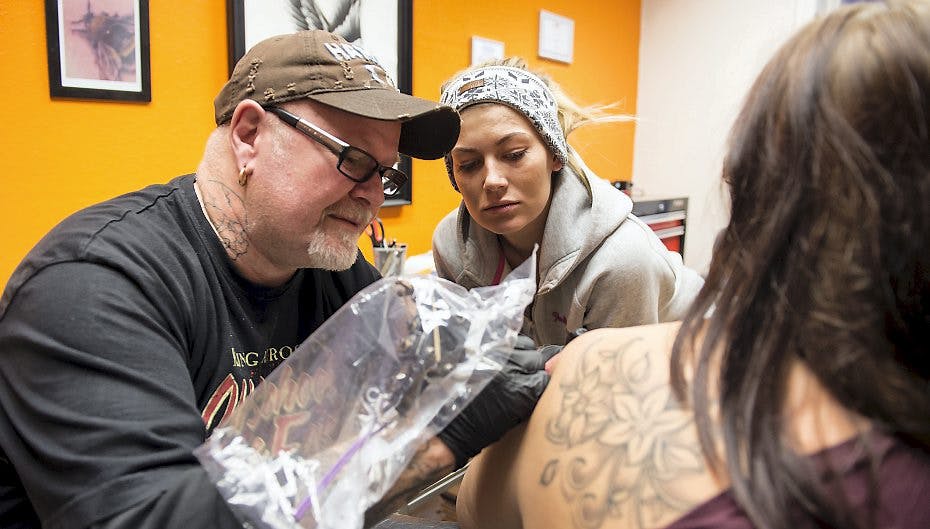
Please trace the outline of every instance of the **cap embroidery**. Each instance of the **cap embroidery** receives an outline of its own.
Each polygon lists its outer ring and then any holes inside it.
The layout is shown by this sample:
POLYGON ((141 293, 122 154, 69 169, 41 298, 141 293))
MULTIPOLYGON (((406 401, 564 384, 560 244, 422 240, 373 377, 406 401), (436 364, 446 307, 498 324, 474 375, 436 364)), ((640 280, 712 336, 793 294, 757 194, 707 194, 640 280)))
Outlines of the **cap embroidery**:
POLYGON ((275 99, 275 92, 274 88, 270 87, 269 87, 265 89, 264 93, 264 97, 265 101, 270 101, 275 99))
POLYGON ((362 48, 347 42, 328 42, 323 44, 327 51, 338 61, 348 61, 354 59, 359 59, 370 62, 377 63, 377 59, 362 48))
POLYGON ((262 64, 262 60, 257 58, 250 61, 250 68, 247 80, 246 92, 251 93, 255 91, 254 81, 257 75, 259 66, 262 64))
POLYGON ((290 93, 295 93, 296 91, 296 83, 292 82, 286 85, 287 91, 290 93))
MULTIPOLYGON (((369 73, 371 77, 371 80, 376 82, 383 86, 386 84, 384 80, 382 80, 379 76, 375 65, 367 64, 366 63, 365 68, 369 73)), ((368 86, 370 87, 370 83, 368 86)))

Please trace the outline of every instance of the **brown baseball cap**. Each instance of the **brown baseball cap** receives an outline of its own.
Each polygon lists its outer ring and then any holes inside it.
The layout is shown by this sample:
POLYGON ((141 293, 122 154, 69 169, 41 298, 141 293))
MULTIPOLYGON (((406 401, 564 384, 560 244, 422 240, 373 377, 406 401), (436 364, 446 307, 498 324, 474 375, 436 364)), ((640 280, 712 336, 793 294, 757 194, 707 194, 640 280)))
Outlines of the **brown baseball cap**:
POLYGON ((252 99, 265 107, 278 105, 288 101, 306 98, 357 115, 379 120, 402 122, 399 151, 415 158, 436 159, 450 151, 457 141, 460 128, 460 117, 452 107, 402 93, 397 88, 381 66, 368 52, 337 35, 321 30, 310 30, 272 37, 256 44, 239 60, 231 76, 214 101, 216 123, 220 125, 229 122, 237 105, 245 99, 252 99))

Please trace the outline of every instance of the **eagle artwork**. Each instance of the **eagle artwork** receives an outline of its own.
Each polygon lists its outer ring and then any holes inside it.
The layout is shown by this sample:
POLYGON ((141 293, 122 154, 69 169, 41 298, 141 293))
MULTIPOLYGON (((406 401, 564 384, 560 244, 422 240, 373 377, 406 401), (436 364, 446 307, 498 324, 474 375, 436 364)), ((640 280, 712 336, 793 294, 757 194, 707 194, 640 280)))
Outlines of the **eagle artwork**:
POLYGON ((287 0, 290 13, 294 21, 296 29, 322 29, 341 36, 350 42, 358 41, 361 37, 360 19, 359 12, 361 0, 287 0))

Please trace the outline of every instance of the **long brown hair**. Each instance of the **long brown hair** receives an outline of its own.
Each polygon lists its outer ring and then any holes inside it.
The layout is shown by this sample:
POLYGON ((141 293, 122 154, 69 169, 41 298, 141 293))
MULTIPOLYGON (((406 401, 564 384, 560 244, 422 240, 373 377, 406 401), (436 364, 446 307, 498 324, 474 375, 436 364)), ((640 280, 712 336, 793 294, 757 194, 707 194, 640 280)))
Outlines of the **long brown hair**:
POLYGON ((732 132, 722 175, 731 192, 731 220, 718 239, 706 283, 682 325, 673 353, 673 380, 679 395, 694 407, 704 453, 713 467, 726 468, 735 497, 758 528, 798 528, 798 513, 807 521, 834 527, 866 526, 826 492, 805 461, 786 445, 782 411, 789 365, 800 358, 832 395, 849 410, 869 419, 877 428, 930 452, 930 115, 930 9, 925 1, 893 5, 866 3, 839 9, 805 27, 781 48, 756 80, 732 132), (683 371, 692 347, 696 347, 696 369, 689 389, 683 371))

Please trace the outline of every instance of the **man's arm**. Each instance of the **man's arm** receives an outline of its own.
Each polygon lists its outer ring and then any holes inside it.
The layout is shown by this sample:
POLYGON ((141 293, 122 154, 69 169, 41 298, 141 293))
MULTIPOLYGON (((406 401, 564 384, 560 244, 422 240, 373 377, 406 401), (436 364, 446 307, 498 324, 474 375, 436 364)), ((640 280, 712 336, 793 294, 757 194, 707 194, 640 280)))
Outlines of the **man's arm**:
MULTIPOLYGON (((204 427, 196 406, 185 351, 170 322, 152 316, 160 312, 132 281, 110 268, 84 263, 51 266, 22 286, 0 326, 0 381, 0 402, 7 413, 0 421, 0 446, 14 466, 44 526, 60 528, 158 528, 240 527, 191 451, 203 442, 204 427)), ((512 354, 504 368, 446 430, 420 450, 391 492, 369 512, 369 522, 378 521, 423 487, 453 469, 454 462, 471 456, 528 416, 549 379, 541 369, 545 359, 528 350, 512 354)))
POLYGON ((364 527, 368 529, 398 510, 417 493, 425 487, 443 477, 455 468, 455 456, 443 442, 435 437, 431 439, 416 452, 407 468, 403 471, 395 484, 381 500, 366 511, 364 527))
MULTIPOLYGON (((86 263, 55 264, 38 273, 20 288, 0 323, 0 403, 4 412, 0 418, 0 448, 13 467, 44 527, 82 529, 88 527, 178 528, 182 529, 240 527, 191 451, 203 441, 204 426, 196 405, 184 348, 170 320, 158 317, 159 309, 129 278, 110 268, 86 263)), ((6 492, 17 495, 16 486, 6 492)))
POLYGON ((473 456, 528 418, 548 382, 548 375, 544 370, 544 363, 561 348, 546 348, 538 351, 531 340, 520 337, 501 370, 491 381, 453 421, 436 437, 427 442, 415 455, 396 483, 380 502, 367 511, 365 527, 370 527, 391 513, 396 511, 421 490, 464 464, 473 456))

